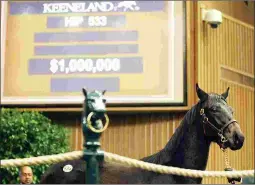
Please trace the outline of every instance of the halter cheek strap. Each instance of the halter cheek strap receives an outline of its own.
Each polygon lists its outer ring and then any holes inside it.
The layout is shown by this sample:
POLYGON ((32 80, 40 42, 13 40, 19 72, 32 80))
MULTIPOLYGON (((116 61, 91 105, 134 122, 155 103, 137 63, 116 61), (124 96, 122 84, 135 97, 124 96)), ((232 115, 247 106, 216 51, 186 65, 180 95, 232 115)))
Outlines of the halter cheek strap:
MULTIPOLYGON (((217 132, 217 134, 220 138, 222 143, 224 143, 228 141, 224 135, 223 136, 224 129, 228 127, 231 124, 237 122, 237 121, 233 119, 231 120, 221 128, 219 130, 218 128, 214 126, 215 125, 211 123, 206 115, 205 116, 204 109, 202 109, 200 110, 200 114, 202 117, 202 121, 204 124, 208 124, 211 128, 217 132)), ((205 130, 204 128, 204 133, 206 136, 205 130)))

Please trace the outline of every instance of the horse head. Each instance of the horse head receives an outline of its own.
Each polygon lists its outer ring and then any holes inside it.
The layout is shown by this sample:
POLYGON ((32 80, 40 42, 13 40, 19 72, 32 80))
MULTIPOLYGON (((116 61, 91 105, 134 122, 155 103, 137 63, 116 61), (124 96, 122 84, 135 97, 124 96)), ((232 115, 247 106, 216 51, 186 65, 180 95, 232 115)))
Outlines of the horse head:
POLYGON ((232 107, 227 104, 227 99, 229 92, 229 87, 223 94, 208 93, 204 92, 196 83, 196 91, 201 103, 200 111, 200 115, 202 119, 202 122, 205 136, 212 141, 217 143, 222 149, 228 148, 228 147, 232 150, 237 150, 242 148, 245 138, 237 121, 234 119, 232 107))
POLYGON ((106 98, 105 100, 104 95, 106 91, 107 90, 100 92, 96 90, 91 92, 88 92, 84 87, 82 90, 85 97, 85 103, 84 103, 86 111, 86 116, 87 116, 92 112, 93 114, 92 119, 103 119, 106 112, 106 98))

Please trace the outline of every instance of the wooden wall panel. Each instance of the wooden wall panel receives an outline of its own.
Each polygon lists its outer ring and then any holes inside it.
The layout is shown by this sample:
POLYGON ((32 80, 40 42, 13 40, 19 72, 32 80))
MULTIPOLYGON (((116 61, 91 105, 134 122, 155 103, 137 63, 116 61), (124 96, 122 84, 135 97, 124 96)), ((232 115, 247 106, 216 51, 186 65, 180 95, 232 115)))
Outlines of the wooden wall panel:
MULTIPOLYGON (((254 47, 254 27, 243 23, 228 16, 223 16, 223 22, 218 29, 213 29, 201 20, 201 8, 202 6, 199 2, 198 7, 198 22, 197 29, 198 56, 197 60, 198 76, 198 82, 203 89, 210 92, 224 92, 228 86, 230 88, 230 92, 228 100, 229 104, 235 109, 235 117, 238 121, 245 135, 246 139, 243 148, 239 151, 230 151, 230 163, 234 168, 239 170, 250 169, 254 169, 254 84, 250 87, 240 84, 237 79, 232 79, 230 80, 223 78, 223 74, 220 73, 222 65, 223 66, 228 69, 232 70, 232 72, 240 74, 244 77, 253 77, 253 83, 254 81, 254 59, 253 55, 254 47)), ((214 145, 211 150, 207 170, 224 170, 224 165, 223 155, 218 146, 214 145)), ((222 178, 208 178, 203 181, 205 183, 226 183, 226 179, 222 178)))
MULTIPOLYGON (((102 146, 102 149, 108 152, 114 153, 125 156, 137 159, 150 155, 162 149, 171 137, 175 130, 179 125, 185 113, 149 113, 138 115, 137 114, 123 115, 109 115, 110 120, 110 124, 107 130, 103 133, 100 141, 102 146)), ((71 130, 72 134, 71 133, 72 150, 83 150, 83 138, 81 126, 79 120, 77 119, 75 124, 72 124, 71 130)))

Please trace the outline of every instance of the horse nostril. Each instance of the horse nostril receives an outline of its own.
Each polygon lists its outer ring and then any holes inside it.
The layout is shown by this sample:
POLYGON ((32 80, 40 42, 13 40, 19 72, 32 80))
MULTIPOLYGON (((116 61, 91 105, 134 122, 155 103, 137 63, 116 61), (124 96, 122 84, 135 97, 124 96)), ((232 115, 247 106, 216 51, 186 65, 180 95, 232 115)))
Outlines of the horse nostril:
POLYGON ((235 146, 236 145, 240 144, 239 143, 239 139, 237 134, 235 134, 234 139, 235 146))
POLYGON ((245 136, 241 135, 239 137, 240 142, 243 143, 245 138, 243 137, 245 136))
POLYGON ((243 143, 244 141, 244 136, 243 135, 235 134, 234 139, 234 141, 235 145, 239 145, 243 143))

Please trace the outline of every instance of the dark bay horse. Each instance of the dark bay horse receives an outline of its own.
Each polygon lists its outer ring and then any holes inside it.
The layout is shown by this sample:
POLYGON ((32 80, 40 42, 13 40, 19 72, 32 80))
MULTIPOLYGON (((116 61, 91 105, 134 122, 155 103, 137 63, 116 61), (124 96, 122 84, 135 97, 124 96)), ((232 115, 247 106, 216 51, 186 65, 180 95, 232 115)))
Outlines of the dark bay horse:
MULTIPOLYGON (((237 121, 233 119, 233 109, 228 105, 227 100, 229 88, 222 94, 208 93, 204 92, 196 83, 196 91, 200 101, 190 109, 186 114, 180 125, 166 145, 162 150, 150 156, 140 159, 146 162, 189 169, 204 170, 206 169, 210 145, 213 142, 217 143, 221 149, 229 148, 232 150, 237 150, 242 148, 244 141, 244 136, 237 121)), ((191 183, 201 184, 202 178, 193 178, 175 175, 163 174, 142 170, 143 169, 125 167, 119 164, 104 162, 100 163, 100 175, 101 183, 109 184, 129 184, 133 183, 138 184, 149 184, 153 183, 158 184, 166 184, 176 183, 178 184, 191 183)), ((48 184, 76 184, 85 183, 85 162, 81 159, 79 160, 67 161, 52 165, 42 178, 40 183, 48 184), (68 164, 72 165, 73 169, 69 172, 64 172, 63 167, 68 164)))

